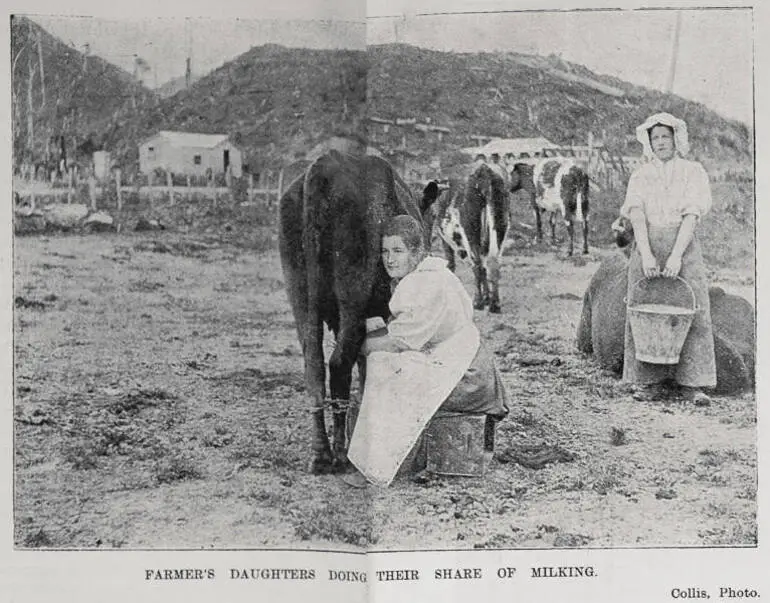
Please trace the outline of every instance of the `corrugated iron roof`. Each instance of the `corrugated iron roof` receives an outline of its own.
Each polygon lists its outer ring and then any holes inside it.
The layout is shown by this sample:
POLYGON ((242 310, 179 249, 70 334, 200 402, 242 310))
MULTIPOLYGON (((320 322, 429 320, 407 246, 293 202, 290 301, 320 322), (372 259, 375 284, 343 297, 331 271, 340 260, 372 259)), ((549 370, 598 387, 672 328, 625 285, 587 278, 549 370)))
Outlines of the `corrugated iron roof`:
POLYGON ((161 138, 172 146, 177 147, 213 148, 228 140, 228 136, 224 134, 208 134, 172 131, 159 131, 156 135, 147 140, 151 140, 157 137, 161 138))

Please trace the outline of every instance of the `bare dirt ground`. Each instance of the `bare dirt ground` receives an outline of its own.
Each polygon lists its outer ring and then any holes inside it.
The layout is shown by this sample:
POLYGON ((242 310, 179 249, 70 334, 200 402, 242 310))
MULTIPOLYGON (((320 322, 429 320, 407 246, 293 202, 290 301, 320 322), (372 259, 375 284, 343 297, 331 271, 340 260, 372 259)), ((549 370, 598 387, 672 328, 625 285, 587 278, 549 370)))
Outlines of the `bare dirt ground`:
MULTIPOLYGON (((477 312, 477 322, 496 354, 512 404, 510 416, 497 428, 496 457, 486 478, 438 478, 419 485, 404 478, 388 489, 352 490, 334 477, 308 474, 309 416, 304 398, 302 359, 286 297, 277 252, 255 250, 178 234, 21 237, 15 240, 15 537, 17 547, 198 548, 432 549, 756 545, 756 419, 754 394, 715 398, 710 408, 681 407, 677 402, 636 402, 627 387, 575 350, 574 339, 584 290, 604 251, 598 250, 586 260, 568 260, 548 248, 518 250, 504 259, 501 315, 477 312), (535 471, 505 460, 511 445, 556 444, 575 457, 535 471)), ((712 276, 727 289, 752 296, 752 277, 725 271, 712 276)), ((468 268, 457 271, 470 290, 472 284, 468 268)))

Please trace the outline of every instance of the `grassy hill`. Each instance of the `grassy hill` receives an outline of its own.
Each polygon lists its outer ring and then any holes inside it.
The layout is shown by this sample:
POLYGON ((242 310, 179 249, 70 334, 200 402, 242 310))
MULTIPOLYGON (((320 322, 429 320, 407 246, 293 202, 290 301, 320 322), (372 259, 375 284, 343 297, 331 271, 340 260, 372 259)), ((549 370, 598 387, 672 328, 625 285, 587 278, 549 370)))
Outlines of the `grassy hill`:
POLYGON ((441 143, 417 140, 407 142, 420 155, 450 154, 470 144, 469 134, 480 134, 515 137, 543 136, 559 144, 585 144, 590 131, 612 150, 626 155, 640 152, 633 136, 634 127, 654 111, 669 110, 689 122, 693 155, 711 168, 750 171, 752 163, 752 134, 746 125, 722 117, 698 103, 597 74, 555 57, 542 57, 512 53, 445 53, 404 45, 372 46, 368 51, 291 49, 272 44, 253 48, 199 80, 189 88, 125 118, 107 122, 99 133, 99 141, 125 161, 135 161, 137 142, 163 128, 230 135, 244 150, 247 164, 276 167, 290 163, 333 134, 366 136, 366 116, 430 119, 432 123, 453 129, 441 143))
POLYGON ((55 137, 65 137, 68 158, 73 158, 78 146, 93 147, 107 123, 136 118, 144 106, 154 102, 154 94, 136 82, 130 74, 97 56, 87 56, 63 42, 26 17, 13 15, 11 22, 11 42, 14 156, 17 163, 26 157, 36 161, 42 161, 60 146, 55 137))
POLYGON ((475 53, 461 54, 433 51, 405 45, 371 46, 368 53, 370 64, 368 96, 370 113, 387 118, 401 117, 430 118, 433 123, 452 128, 454 133, 449 144, 469 147, 468 134, 479 134, 512 137, 544 136, 555 143, 585 145, 589 132, 603 139, 609 148, 623 154, 638 154, 640 150, 633 134, 634 128, 653 112, 669 111, 689 122, 693 154, 707 163, 718 162, 747 167, 751 165, 752 139, 747 125, 721 117, 701 104, 672 95, 636 86, 615 78, 595 74, 583 66, 572 64, 555 57, 542 57, 512 53, 475 53))
POLYGON ((320 141, 335 133, 364 135, 366 102, 367 65, 365 53, 358 51, 341 51, 292 49, 266 44, 252 49, 197 81, 189 88, 161 101, 157 106, 148 108, 138 117, 113 125, 101 134, 104 143, 126 161, 136 161, 136 142, 162 129, 175 129, 205 133, 226 133, 244 150, 246 163, 282 165, 302 156, 320 141))

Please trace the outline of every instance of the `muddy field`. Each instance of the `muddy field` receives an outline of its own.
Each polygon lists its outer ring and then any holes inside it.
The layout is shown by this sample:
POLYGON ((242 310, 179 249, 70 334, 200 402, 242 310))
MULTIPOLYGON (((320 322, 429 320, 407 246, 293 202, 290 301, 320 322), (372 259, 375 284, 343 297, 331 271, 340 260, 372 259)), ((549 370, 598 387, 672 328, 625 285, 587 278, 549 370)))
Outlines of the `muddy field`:
MULTIPOLYGON (((403 478, 388 489, 353 490, 334 477, 308 474, 310 416, 303 396, 302 359, 286 297, 277 251, 268 233, 258 249, 181 233, 17 237, 15 244, 15 538, 17 547, 94 548, 186 548, 439 549, 752 545, 756 543, 756 419, 754 394, 715 398, 710 407, 687 407, 675 402, 638 402, 624 384, 575 350, 574 339, 584 289, 607 249, 597 249, 586 259, 569 260, 548 247, 518 248, 505 258, 502 273, 502 315, 477 312, 477 324, 495 352, 512 402, 511 414, 498 428, 494 461, 486 478, 438 478, 419 484, 403 478), (511 452, 526 444, 560 449, 562 460, 534 470, 517 464, 511 452)), ((714 271, 712 279, 729 291, 752 297, 753 281, 749 268, 714 271)), ((457 273, 471 290, 471 273, 464 265, 457 273)))

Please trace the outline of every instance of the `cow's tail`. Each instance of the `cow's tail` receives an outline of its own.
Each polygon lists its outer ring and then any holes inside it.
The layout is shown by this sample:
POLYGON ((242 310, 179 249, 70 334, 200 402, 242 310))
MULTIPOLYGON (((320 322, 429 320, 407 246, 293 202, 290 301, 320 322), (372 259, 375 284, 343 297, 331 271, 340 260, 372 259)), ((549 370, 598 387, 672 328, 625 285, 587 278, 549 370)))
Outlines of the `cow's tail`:
MULTIPOLYGON (((325 213, 323 209, 327 206, 329 188, 323 158, 312 164, 306 172, 304 186, 304 202, 302 215, 303 225, 303 238, 302 243, 305 260, 307 284, 307 320, 305 338, 303 344, 303 354, 306 359, 306 372, 309 363, 317 371, 324 366, 323 349, 322 344, 323 334, 320 311, 320 288, 323 281, 321 258, 322 243, 325 227, 325 213)), ((319 385, 321 398, 325 397, 325 376, 319 385)))
POLYGON ((576 211, 575 218, 577 222, 582 223, 584 220, 583 206, 584 200, 584 195, 582 183, 577 186, 576 201, 576 211))

